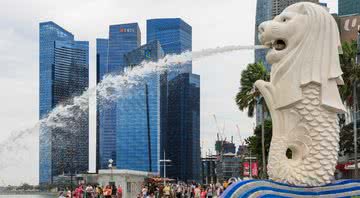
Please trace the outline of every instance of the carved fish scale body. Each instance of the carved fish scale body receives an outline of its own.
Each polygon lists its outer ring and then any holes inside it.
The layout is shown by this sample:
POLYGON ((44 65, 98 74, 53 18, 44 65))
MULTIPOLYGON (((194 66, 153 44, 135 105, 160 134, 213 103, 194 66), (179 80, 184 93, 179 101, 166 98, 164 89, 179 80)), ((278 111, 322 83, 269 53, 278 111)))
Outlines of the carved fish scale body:
POLYGON ((336 113, 332 112, 325 108, 320 103, 320 85, 311 83, 302 88, 303 99, 288 109, 282 112, 285 117, 290 113, 298 117, 299 120, 294 129, 286 132, 287 136, 276 136, 272 139, 269 156, 268 168, 268 172, 270 179, 294 185, 303 186, 317 186, 330 183, 334 174, 336 164, 338 156, 339 144, 339 128, 336 113), (293 154, 292 160, 287 158, 286 152, 289 147, 293 154))

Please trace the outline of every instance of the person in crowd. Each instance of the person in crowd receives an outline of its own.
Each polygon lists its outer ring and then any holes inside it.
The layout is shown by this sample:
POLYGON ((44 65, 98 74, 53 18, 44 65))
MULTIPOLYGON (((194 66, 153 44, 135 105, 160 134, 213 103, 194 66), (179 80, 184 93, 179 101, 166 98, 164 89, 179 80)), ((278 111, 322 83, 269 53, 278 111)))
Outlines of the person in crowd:
POLYGON ((196 187, 194 183, 191 185, 191 198, 194 198, 195 196, 195 191, 196 187))
POLYGON ((93 198, 94 189, 93 188, 91 185, 87 185, 86 189, 85 187, 85 192, 86 198, 93 198))
POLYGON ((209 188, 208 186, 207 192, 207 196, 206 194, 207 198, 212 198, 213 196, 213 189, 211 184, 209 188))
POLYGON ((116 198, 117 196, 117 189, 114 183, 113 185, 112 183, 111 188, 111 196, 112 198, 116 198))
POLYGON ((164 186, 161 184, 158 188, 158 192, 159 196, 157 196, 161 198, 164 197, 164 190, 163 192, 164 186))
POLYGON ((65 192, 61 192, 60 191, 59 196, 58 198, 65 198, 64 193, 65 192))
POLYGON ((84 190, 82 185, 78 186, 75 190, 73 194, 74 196, 74 198, 83 198, 83 196, 84 190))
POLYGON ((220 184, 217 188, 216 193, 217 197, 221 197, 219 196, 221 195, 223 191, 223 188, 220 184))
POLYGON ((145 198, 155 198, 155 196, 154 192, 150 191, 149 195, 145 198))
POLYGON ((123 196, 123 191, 121 185, 119 185, 117 189, 117 198, 122 198, 123 196))
POLYGON ((103 192, 104 198, 111 198, 112 189, 111 189, 110 185, 108 185, 104 188, 103 192))
POLYGON ((103 194, 103 191, 100 185, 96 187, 96 198, 102 198, 103 194))
POLYGON ((171 194, 170 190, 171 191, 170 185, 166 185, 163 190, 164 197, 166 198, 170 198, 171 194))
POLYGON ((182 196, 183 191, 182 193, 182 187, 179 183, 176 187, 176 198, 181 198, 182 196))
POLYGON ((206 198, 207 193, 205 189, 203 188, 201 188, 200 198, 206 198))
POLYGON ((70 197, 69 198, 71 197, 71 190, 67 188, 66 191, 66 197, 70 197))
POLYGON ((194 190, 194 198, 200 198, 201 194, 201 191, 199 186, 197 184, 194 190))
POLYGON ((148 188, 145 186, 143 186, 142 191, 142 196, 145 198, 147 197, 148 192, 148 188))

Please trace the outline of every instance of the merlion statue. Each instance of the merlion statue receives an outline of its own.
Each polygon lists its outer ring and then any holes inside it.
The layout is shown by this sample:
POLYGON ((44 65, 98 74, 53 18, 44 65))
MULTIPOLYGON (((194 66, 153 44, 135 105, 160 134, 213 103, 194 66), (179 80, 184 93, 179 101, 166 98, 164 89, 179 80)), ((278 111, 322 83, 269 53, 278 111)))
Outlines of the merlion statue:
POLYGON ((272 65, 270 82, 258 80, 255 84, 264 97, 272 118, 273 132, 268 161, 268 174, 270 179, 287 184, 301 186, 320 186, 330 183, 333 179, 339 148, 339 129, 337 115, 346 111, 340 97, 337 86, 343 84, 342 75, 339 60, 340 41, 338 27, 332 16, 322 7, 313 3, 303 2, 291 5, 271 21, 264 22, 259 27, 259 38, 262 44, 271 48, 266 57, 267 61, 272 65), (286 153, 289 148, 293 155, 288 158, 286 153))

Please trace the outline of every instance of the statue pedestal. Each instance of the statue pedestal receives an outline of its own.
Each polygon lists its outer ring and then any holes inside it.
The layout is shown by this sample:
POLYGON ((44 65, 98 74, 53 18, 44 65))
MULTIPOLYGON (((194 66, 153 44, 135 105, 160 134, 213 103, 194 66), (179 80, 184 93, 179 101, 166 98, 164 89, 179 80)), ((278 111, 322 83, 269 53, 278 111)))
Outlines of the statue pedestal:
POLYGON ((317 187, 304 187, 292 186, 268 180, 247 180, 235 183, 228 187, 221 197, 222 198, 230 198, 263 197, 297 197, 301 198, 306 197, 325 197, 329 198, 336 197, 343 197, 360 196, 360 180, 339 180, 325 186, 317 187))

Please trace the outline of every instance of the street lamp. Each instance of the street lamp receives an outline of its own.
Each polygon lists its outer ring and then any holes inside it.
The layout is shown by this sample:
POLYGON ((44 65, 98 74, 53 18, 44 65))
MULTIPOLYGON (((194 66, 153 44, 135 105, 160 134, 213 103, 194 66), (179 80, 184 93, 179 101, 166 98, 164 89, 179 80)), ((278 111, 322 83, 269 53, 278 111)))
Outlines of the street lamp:
POLYGON ((111 172, 110 182, 113 182, 113 161, 114 163, 113 159, 109 159, 108 162, 109 162, 108 166, 111 172))
POLYGON ((165 153, 165 149, 164 152, 163 160, 159 160, 160 163, 163 162, 163 165, 164 169, 163 167, 164 171, 164 187, 166 184, 166 179, 165 181, 166 177, 166 165, 167 167, 166 163, 171 163, 171 160, 167 159, 166 160, 165 153))

